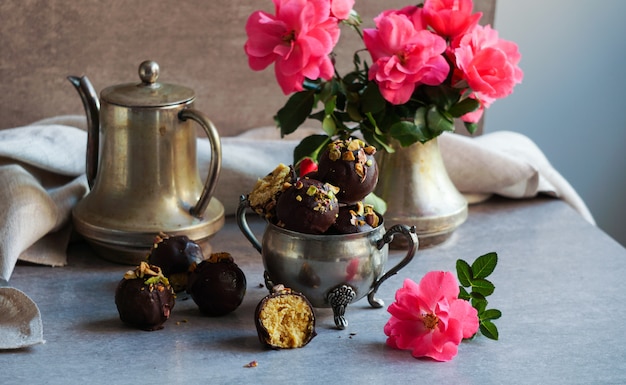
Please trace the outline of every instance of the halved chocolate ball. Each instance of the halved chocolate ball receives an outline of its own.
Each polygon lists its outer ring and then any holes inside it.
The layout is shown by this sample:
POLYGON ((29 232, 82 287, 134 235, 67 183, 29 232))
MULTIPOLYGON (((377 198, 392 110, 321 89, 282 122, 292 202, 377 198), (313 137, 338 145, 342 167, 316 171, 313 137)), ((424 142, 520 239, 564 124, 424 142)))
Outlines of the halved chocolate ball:
POLYGON ((318 169, 318 179, 338 187, 339 191, 336 196, 340 202, 347 203, 354 203, 361 200, 374 190, 378 180, 378 166, 374 157, 376 150, 373 146, 369 146, 359 139, 347 139, 345 140, 337 140, 329 144, 320 157, 318 169))
POLYGON ((284 349, 299 348, 305 346, 316 336, 315 325, 315 315, 312 306, 305 296, 281 285, 277 285, 272 289, 272 293, 263 298, 259 303, 255 311, 255 323, 259 340, 264 346, 274 349, 284 349))
POLYGON ((117 286, 115 294, 115 302, 121 320, 125 323, 143 330, 150 331, 162 329, 164 322, 168 320, 175 303, 175 297, 174 292, 167 279, 162 273, 159 267, 142 262, 136 269, 127 272, 117 286))
POLYGON ((231 255, 225 252, 214 253, 208 258, 196 266, 192 266, 188 283, 187 291, 198 306, 201 312, 210 316, 221 316, 230 313, 239 307, 243 300, 246 290, 246 279, 243 272, 234 261, 231 255))

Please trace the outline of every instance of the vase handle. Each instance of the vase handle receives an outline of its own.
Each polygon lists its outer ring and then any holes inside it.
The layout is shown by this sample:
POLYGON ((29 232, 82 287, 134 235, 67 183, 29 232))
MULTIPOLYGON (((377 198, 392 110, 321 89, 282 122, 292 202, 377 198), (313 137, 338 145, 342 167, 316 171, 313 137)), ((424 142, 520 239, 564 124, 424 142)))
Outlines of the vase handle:
POLYGON ((245 195, 240 195, 240 202, 237 210, 236 217, 238 226, 241 231, 248 240, 256 250, 261 254, 262 246, 256 237, 252 232, 247 222, 246 216, 246 212, 248 205, 248 201, 245 195))
POLYGON ((377 243, 377 247, 379 250, 387 244, 391 243, 395 234, 400 234, 407 238, 408 243, 406 256, 401 261, 374 282, 368 294, 368 301, 371 306, 375 308, 380 308, 384 306, 384 303, 381 299, 375 298, 376 293, 380 285, 386 280, 397 273, 401 269, 407 265, 413 258, 418 248, 419 242, 416 232, 416 226, 409 227, 405 225, 398 224, 391 227, 377 243))

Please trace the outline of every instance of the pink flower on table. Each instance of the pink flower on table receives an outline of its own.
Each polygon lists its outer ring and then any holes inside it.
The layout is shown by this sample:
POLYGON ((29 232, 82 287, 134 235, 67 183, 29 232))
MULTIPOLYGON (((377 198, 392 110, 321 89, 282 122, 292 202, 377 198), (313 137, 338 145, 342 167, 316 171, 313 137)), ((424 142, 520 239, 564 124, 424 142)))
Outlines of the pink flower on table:
POLYGON ((460 39, 458 47, 454 49, 454 55, 457 66, 461 72, 461 76, 475 93, 475 97, 486 107, 496 99, 505 97, 512 93, 514 86, 523 80, 523 72, 518 66, 521 56, 515 43, 498 38, 498 32, 489 26, 482 26, 478 25, 460 39))
POLYGON ((340 20, 345 20, 349 18, 355 2, 355 0, 330 0, 331 4, 331 16, 335 17, 340 20))
POLYGON ((244 47, 247 55, 250 68, 259 71, 264 69, 273 63, 276 77, 282 91, 286 94, 303 90, 303 83, 305 79, 331 79, 334 73, 334 67, 329 55, 339 39, 340 31, 337 18, 331 17, 331 5, 329 0, 274 0, 275 10, 275 16, 262 11, 257 11, 251 14, 246 24, 246 30, 248 37, 244 47))
POLYGON ((376 18, 376 29, 363 29, 363 39, 366 47, 372 57, 373 63, 369 70, 368 76, 370 80, 375 80, 383 97, 391 103, 397 105, 407 103, 416 87, 421 84, 438 85, 444 81, 449 71, 449 66, 442 54, 446 49, 446 43, 444 39, 416 24, 420 10, 416 7, 411 8, 407 7, 400 11, 385 12, 376 18))
POLYGON ((459 289, 455 276, 451 272, 435 271, 426 274, 418 284, 409 279, 405 279, 403 287, 396 292, 395 302, 390 305, 388 309, 391 317, 383 329, 388 338, 386 344, 397 349, 411 350, 414 357, 428 357, 440 361, 450 361, 457 353, 459 344, 463 338, 469 338, 477 332, 479 323, 476 309, 467 301, 458 299, 459 289))
POLYGON ((423 13, 425 23, 431 27, 436 33, 444 37, 453 38, 464 33, 477 25, 482 15, 480 12, 472 14, 473 4, 472 0, 428 0, 424 2, 423 13))

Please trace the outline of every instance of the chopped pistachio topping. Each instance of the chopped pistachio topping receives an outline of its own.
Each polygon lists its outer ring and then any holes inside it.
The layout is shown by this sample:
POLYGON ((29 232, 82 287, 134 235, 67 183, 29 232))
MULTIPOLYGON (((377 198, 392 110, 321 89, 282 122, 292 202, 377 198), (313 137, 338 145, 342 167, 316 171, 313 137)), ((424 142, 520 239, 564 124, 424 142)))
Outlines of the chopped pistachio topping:
POLYGON ((310 185, 307 190, 306 194, 309 196, 313 196, 317 194, 319 190, 318 189, 318 188, 312 185, 310 185))
POLYGON ((352 151, 345 151, 342 156, 342 160, 347 161, 355 161, 356 159, 352 151))
POLYGON ((127 271, 124 275, 124 279, 141 279, 146 278, 144 282, 146 285, 150 286, 150 291, 155 284, 161 283, 164 285, 169 286, 169 281, 162 273, 161 268, 155 265, 150 265, 146 262, 142 261, 138 267, 134 270, 127 271))

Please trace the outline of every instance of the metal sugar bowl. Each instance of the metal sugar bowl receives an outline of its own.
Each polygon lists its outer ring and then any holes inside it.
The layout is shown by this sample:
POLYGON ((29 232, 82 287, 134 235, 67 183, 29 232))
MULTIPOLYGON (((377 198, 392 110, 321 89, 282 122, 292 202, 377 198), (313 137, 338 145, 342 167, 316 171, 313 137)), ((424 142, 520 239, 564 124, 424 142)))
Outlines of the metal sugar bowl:
POLYGON ((380 225, 370 231, 352 234, 326 235, 305 234, 285 229, 271 223, 267 224, 261 242, 256 238, 249 227, 246 218, 247 199, 242 195, 237 213, 237 220, 239 228, 255 249, 261 253, 265 271, 266 287, 271 290, 274 284, 281 284, 305 295, 315 308, 332 308, 336 328, 343 329, 349 324, 345 316, 345 310, 349 304, 366 296, 371 307, 379 308, 384 306, 383 301, 375 297, 380 285, 387 279, 395 274, 412 260, 418 248, 418 239, 414 227, 395 225, 386 231, 382 217, 380 225), (407 244, 405 256, 393 266, 385 271, 389 253, 389 244, 396 235, 404 236, 407 244))
POLYGON ((88 117, 88 138, 86 160, 86 171, 90 191, 74 208, 72 213, 75 230, 84 237, 102 257, 116 262, 134 265, 145 259, 159 231, 171 235, 186 235, 195 241, 206 251, 210 251, 209 238, 222 228, 224 221, 224 209, 222 204, 212 196, 221 169, 221 144, 217 130, 206 116, 193 108, 195 93, 190 88, 157 82, 159 71, 158 63, 146 61, 139 66, 140 82, 122 84, 109 87, 102 91, 99 99, 87 77, 68 77, 81 96, 88 117), (192 121, 197 122, 204 130, 211 144, 211 156, 208 177, 202 182, 197 169, 196 128, 192 121))

